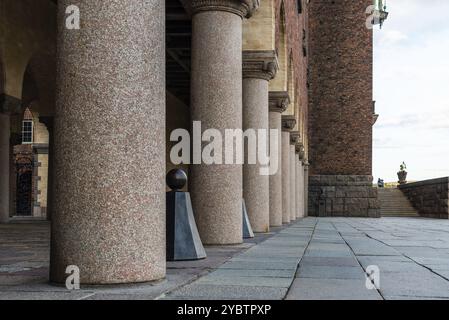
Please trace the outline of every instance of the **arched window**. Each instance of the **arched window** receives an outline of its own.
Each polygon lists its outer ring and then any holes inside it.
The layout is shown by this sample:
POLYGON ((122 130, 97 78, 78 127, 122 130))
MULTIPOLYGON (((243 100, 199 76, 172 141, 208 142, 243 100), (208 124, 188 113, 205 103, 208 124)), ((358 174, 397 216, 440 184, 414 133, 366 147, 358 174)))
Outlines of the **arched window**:
POLYGON ((22 123, 22 144, 32 144, 33 142, 33 132, 34 126, 32 113, 28 107, 25 111, 22 123))

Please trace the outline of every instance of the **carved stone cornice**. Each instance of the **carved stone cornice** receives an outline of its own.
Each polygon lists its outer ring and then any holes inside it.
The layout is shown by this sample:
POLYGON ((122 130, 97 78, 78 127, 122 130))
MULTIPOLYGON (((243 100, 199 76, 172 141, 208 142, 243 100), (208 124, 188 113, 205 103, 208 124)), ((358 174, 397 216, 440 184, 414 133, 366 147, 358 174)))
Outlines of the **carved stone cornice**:
POLYGON ((290 132, 295 128, 296 124, 296 120, 295 116, 291 115, 283 115, 282 118, 282 130, 285 131, 290 132))
POLYGON ((300 161, 303 161, 305 158, 305 148, 302 142, 298 142, 296 145, 296 152, 298 155, 300 161))
POLYGON ((258 8, 260 4, 260 0, 191 0, 191 7, 193 15, 200 12, 209 11, 221 11, 230 12, 238 15, 243 18, 250 18, 253 14, 258 8))
MULTIPOLYGON (((298 144, 300 140, 300 132, 298 131, 293 131, 291 132, 290 133, 290 140, 292 146, 293 144, 296 148, 297 143, 298 144)), ((295 124, 296 126, 296 123, 295 124)))
POLYGON ((270 112, 274 112, 283 113, 287 108, 290 103, 290 98, 288 92, 284 91, 272 91, 270 92, 269 93, 269 110, 270 112))
POLYGON ((278 70, 279 66, 276 52, 269 50, 262 51, 261 49, 256 51, 243 51, 243 78, 250 78, 263 79, 268 81, 272 80, 275 76, 278 70))

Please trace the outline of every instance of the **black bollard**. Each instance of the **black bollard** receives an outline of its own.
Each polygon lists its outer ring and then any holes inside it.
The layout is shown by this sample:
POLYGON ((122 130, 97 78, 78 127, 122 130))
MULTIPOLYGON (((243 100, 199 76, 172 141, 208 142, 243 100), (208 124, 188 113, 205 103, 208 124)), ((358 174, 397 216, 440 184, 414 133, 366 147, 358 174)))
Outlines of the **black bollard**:
POLYGON ((167 261, 176 261, 197 260, 206 258, 206 253, 202 244, 196 225, 189 193, 180 191, 187 183, 187 176, 183 170, 176 169, 170 171, 167 175, 166 180, 168 187, 173 191, 167 192, 166 201, 167 218, 166 227, 167 261))

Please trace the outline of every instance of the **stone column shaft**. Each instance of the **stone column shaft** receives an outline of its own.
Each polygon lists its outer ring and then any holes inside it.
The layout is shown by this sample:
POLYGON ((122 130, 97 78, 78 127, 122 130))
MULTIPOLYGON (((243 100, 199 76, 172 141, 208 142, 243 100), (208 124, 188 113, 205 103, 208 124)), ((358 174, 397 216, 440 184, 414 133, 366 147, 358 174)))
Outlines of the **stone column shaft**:
POLYGON ((274 227, 282 226, 283 220, 283 155, 282 150, 283 142, 282 135, 283 137, 282 126, 282 114, 287 108, 289 101, 288 92, 269 92, 269 121, 270 129, 277 130, 278 134, 278 168, 277 172, 269 177, 269 190, 270 196, 269 200, 270 208, 270 225, 274 227))
POLYGON ((9 114, 4 113, 0 113, 0 223, 7 223, 9 220, 10 202, 9 204, 10 192, 9 188, 10 170, 10 118, 9 114))
POLYGON ((57 96, 55 126, 53 205, 50 278, 52 282, 64 283, 67 277, 66 267, 72 264, 80 268, 81 284, 111 284, 145 282, 164 278, 166 268, 165 227, 165 0, 126 0, 116 1, 60 0, 58 4, 58 19, 57 96), (80 30, 68 30, 65 26, 65 8, 70 5, 78 5, 82 15, 82 26, 80 30))
POLYGON ((304 215, 306 218, 309 214, 308 204, 309 202, 308 195, 309 197, 309 165, 307 161, 304 164, 304 211, 304 215))
MULTIPOLYGON (((249 5, 254 1, 218 0, 192 0, 193 13, 192 24, 191 109, 193 121, 201 121, 202 130, 213 129, 219 130, 224 138, 225 129, 242 129, 242 17, 248 16, 254 8, 249 5)), ((242 243, 242 200, 243 194, 242 165, 236 164, 229 165, 223 164, 206 165, 202 163, 193 165, 191 169, 190 190, 199 233, 204 244, 212 244, 221 245, 242 243)))
POLYGON ((295 222, 296 218, 296 155, 295 146, 294 144, 290 144, 290 200, 291 198, 290 203, 291 208, 290 215, 290 220, 295 222))
POLYGON ((295 116, 282 116, 282 125, 283 129, 282 136, 282 180, 283 189, 282 187, 283 209, 283 223, 290 223, 292 218, 292 201, 294 201, 292 197, 292 188, 291 181, 292 167, 291 163, 292 159, 291 154, 291 137, 290 133, 296 124, 295 116))
MULTIPOLYGON (((264 130, 266 134, 266 141, 262 142, 267 146, 267 153, 268 153, 269 123, 269 104, 268 89, 269 81, 274 77, 277 70, 277 64, 276 53, 273 51, 245 51, 243 54, 243 130, 254 130, 258 140, 263 137, 257 130, 264 130)), ((269 184, 269 176, 261 174, 260 169, 268 165, 261 165, 257 156, 257 164, 249 164, 246 159, 243 169, 243 193, 251 225, 254 232, 268 232, 270 227, 269 184)), ((246 152, 253 152, 251 148, 246 148, 246 152)), ((258 152, 258 145, 254 151, 258 152)))
POLYGON ((303 218, 304 216, 304 181, 303 174, 302 161, 297 158, 297 217, 299 218, 303 218))
POLYGON ((290 189, 290 136, 289 132, 284 132, 283 130, 282 135, 282 201, 282 220, 283 224, 290 223, 290 216, 291 218, 290 212, 291 208, 290 199, 291 196, 290 189))

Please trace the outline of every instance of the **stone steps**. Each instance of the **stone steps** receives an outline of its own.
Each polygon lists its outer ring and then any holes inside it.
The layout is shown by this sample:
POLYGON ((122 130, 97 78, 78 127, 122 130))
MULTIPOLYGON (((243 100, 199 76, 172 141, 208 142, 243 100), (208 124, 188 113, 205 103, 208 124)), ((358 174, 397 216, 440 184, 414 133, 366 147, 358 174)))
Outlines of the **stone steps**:
POLYGON ((419 215, 406 196, 398 189, 378 189, 378 195, 381 206, 381 216, 386 217, 419 217, 419 215))

